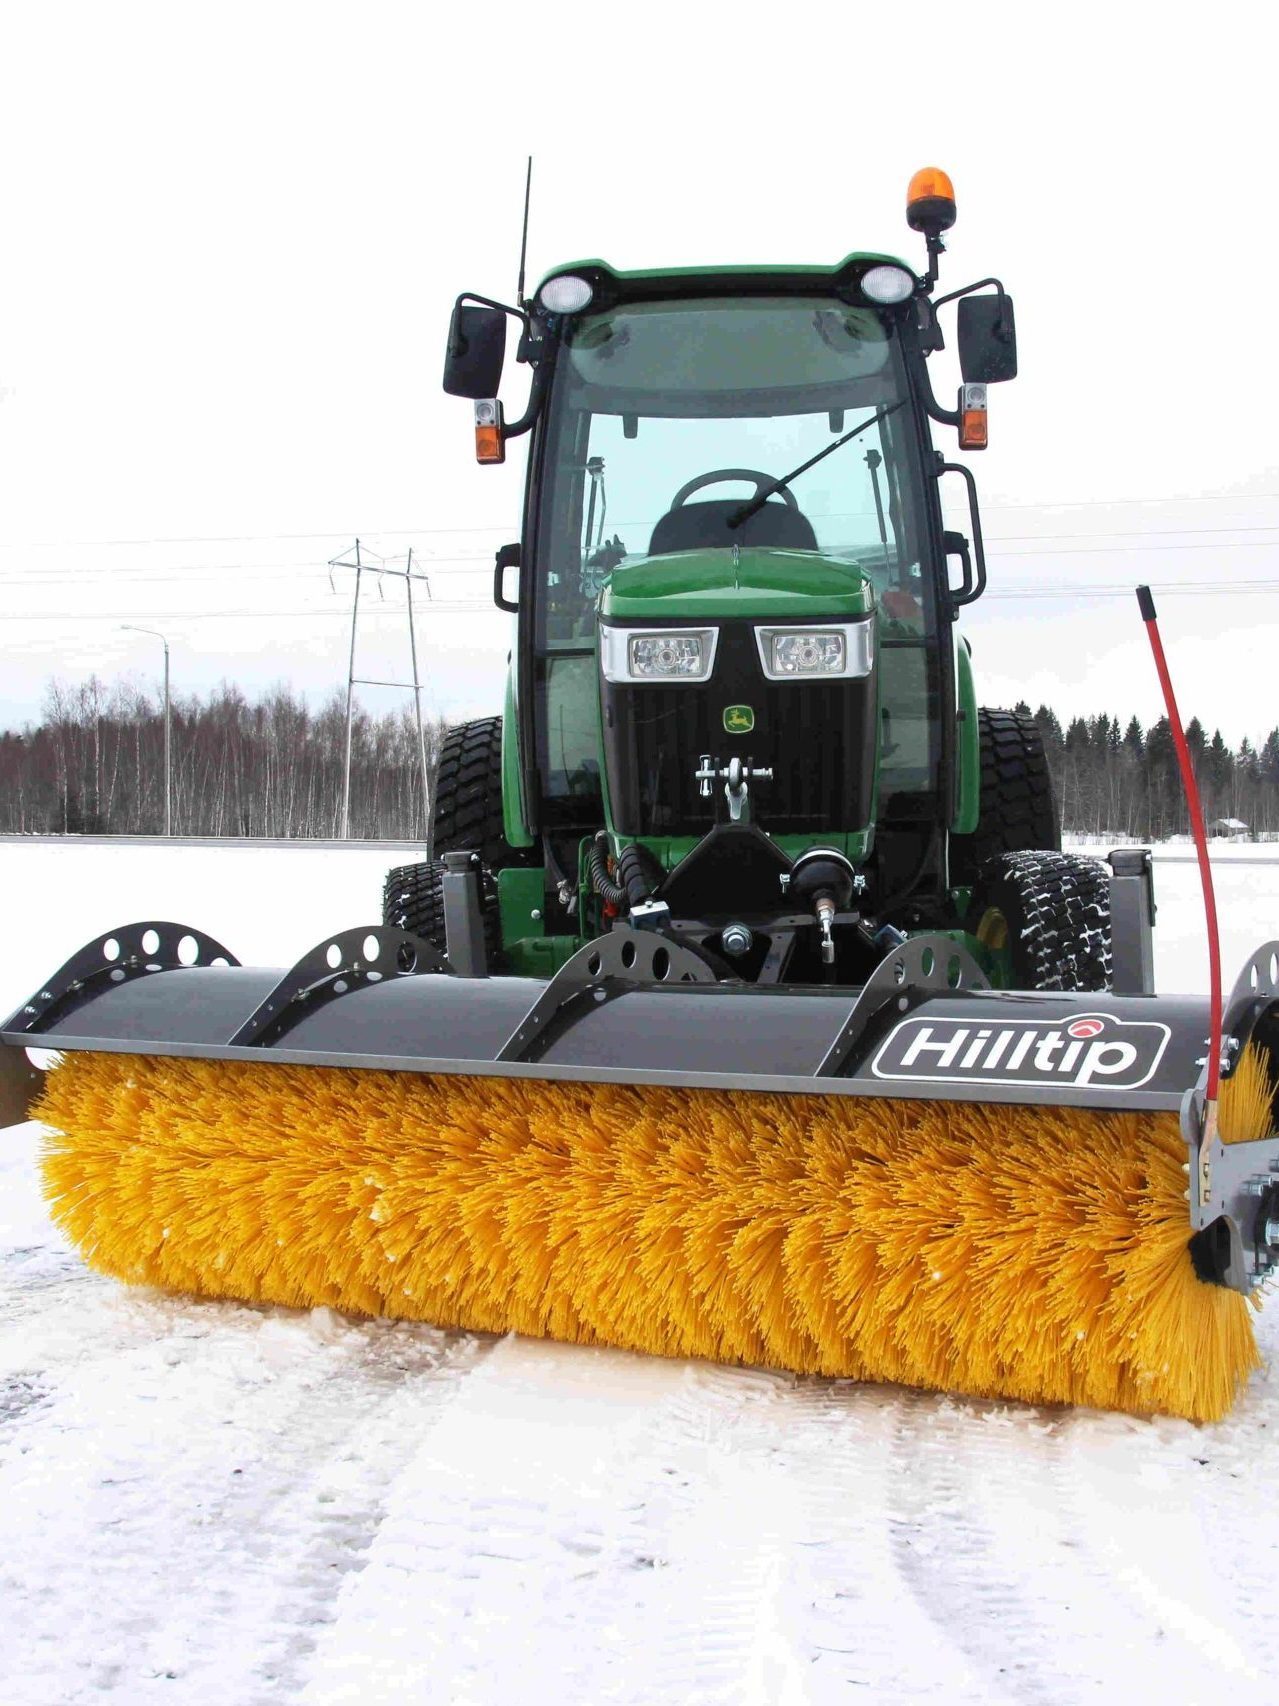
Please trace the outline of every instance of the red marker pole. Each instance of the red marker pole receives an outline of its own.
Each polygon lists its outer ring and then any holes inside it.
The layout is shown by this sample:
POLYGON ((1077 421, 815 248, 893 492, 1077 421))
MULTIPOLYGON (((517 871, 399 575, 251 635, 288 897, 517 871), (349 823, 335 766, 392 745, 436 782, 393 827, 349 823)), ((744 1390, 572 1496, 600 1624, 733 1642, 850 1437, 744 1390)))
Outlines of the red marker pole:
POLYGON ((1136 588, 1139 605, 1148 634, 1172 732, 1197 853, 1206 918, 1209 956, 1211 1026, 1204 1117, 1204 1138, 1215 1134, 1223 1036, 1222 991, 1219 933, 1214 888, 1200 798, 1160 636, 1153 597, 1147 585, 1136 588))

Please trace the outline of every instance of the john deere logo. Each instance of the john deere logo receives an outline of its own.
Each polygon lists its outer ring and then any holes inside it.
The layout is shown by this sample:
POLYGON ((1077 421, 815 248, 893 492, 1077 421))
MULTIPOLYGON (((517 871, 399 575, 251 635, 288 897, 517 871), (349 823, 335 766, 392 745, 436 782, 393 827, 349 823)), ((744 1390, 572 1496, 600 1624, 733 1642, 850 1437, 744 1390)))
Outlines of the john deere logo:
POLYGON ((723 715, 723 724, 726 732, 733 734, 743 734, 751 732, 754 727, 754 714, 751 707, 743 705, 735 705, 725 708, 723 715))

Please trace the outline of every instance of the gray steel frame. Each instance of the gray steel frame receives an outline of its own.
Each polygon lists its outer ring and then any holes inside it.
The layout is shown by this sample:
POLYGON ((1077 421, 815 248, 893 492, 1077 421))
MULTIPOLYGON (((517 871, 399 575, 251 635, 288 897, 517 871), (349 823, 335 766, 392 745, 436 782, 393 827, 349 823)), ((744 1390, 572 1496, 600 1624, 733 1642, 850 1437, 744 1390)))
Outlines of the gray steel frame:
MULTIPOLYGON (((1270 1276, 1279 1264, 1279 1238, 1267 1238, 1267 1223, 1279 1233, 1279 1133, 1245 1143, 1225 1143, 1216 1131, 1205 1139, 1204 1120, 1207 1077, 1206 1058, 1197 1084, 1185 1094, 1181 1111, 1181 1127, 1189 1149, 1189 1198, 1192 1229, 1203 1234, 1214 1229, 1220 1246, 1214 1259, 1223 1271, 1223 1283, 1245 1293, 1270 1276)), ((1259 1022, 1279 1002, 1279 942, 1266 942, 1248 958, 1233 988, 1224 1013, 1223 1081, 1229 1077, 1259 1022)))

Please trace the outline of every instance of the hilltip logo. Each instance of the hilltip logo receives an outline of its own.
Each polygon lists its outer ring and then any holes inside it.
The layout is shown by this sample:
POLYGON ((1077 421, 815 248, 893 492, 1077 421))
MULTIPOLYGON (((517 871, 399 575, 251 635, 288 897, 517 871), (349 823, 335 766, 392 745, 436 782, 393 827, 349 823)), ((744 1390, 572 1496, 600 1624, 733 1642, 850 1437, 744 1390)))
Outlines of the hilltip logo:
POLYGON ((1093 1087, 1131 1090, 1146 1084, 1154 1074, 1170 1038, 1170 1028, 1162 1023, 1122 1021, 1109 1014, 1095 1013, 1064 1020, 962 1019, 917 1017, 900 1022, 891 1032, 872 1061, 871 1072, 879 1079, 971 1084, 1093 1087))

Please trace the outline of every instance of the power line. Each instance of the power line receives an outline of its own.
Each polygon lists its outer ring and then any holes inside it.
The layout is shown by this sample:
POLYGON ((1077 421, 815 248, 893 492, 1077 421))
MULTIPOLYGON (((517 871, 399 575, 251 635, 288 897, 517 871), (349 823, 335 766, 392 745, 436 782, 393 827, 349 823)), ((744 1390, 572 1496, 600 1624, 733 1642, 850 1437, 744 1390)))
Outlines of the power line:
MULTIPOLYGON (((340 609, 311 608, 280 610, 118 611, 69 615, 63 611, 5 615, 8 622, 60 621, 68 625, 146 619, 194 622, 281 619, 346 620, 348 614, 340 609)), ((1067 597, 1081 601, 1093 598, 1131 596, 1134 588, 1128 582, 1091 583, 1061 582, 1032 587, 991 589, 984 595, 987 600, 1037 599, 1067 597)), ((1207 597, 1259 595, 1279 591, 1279 580, 1270 579, 1230 583, 1198 580, 1151 583, 1155 591, 1167 596, 1192 595, 1207 597)), ((433 600, 428 607, 433 614, 473 614, 496 610, 490 600, 480 599, 433 600)), ((399 619, 402 613, 394 608, 369 610, 369 620, 399 619)))
MULTIPOLYGON (((286 567, 277 572, 274 565, 265 566, 268 572, 257 572, 257 566, 236 564, 216 565, 194 565, 201 573, 173 572, 163 566, 134 574, 88 569, 72 575, 34 573, 11 575, 0 573, 0 585, 20 587, 44 587, 62 585, 85 585, 109 581, 113 585, 199 584, 222 581, 232 574, 252 574, 254 583, 282 580, 297 582, 306 577, 286 567)), ((491 573, 492 559, 486 555, 467 558, 422 558, 432 576, 491 573), (447 566, 464 563, 465 567, 447 566)), ((308 563, 298 567, 318 574, 317 564, 308 563)))
MULTIPOLYGON (((78 549, 98 547, 116 548, 198 544, 251 543, 262 541, 279 541, 298 542, 318 540, 338 541, 349 536, 349 530, 334 529, 310 533, 262 533, 250 535, 148 537, 128 539, 95 539, 28 541, 0 541, 0 550, 41 549, 78 549)), ((445 527, 381 528, 360 536, 373 540, 428 535, 463 533, 508 532, 513 524, 509 522, 496 522, 488 524, 445 527)))
MULTIPOLYGON (((251 575, 258 582, 300 579, 286 566, 280 570, 274 565, 226 564, 190 566, 193 572, 157 565, 154 570, 122 575, 110 570, 84 570, 72 576, 32 574, 0 575, 0 586, 39 588, 88 584, 109 580, 114 585, 218 584, 234 574, 251 575)), ((1033 550, 1004 550, 1002 536, 993 536, 985 542, 1001 560, 1075 557, 1085 555, 1120 556, 1211 550, 1216 552, 1267 549, 1279 544, 1279 539, 1249 540, 1219 540, 1212 544, 1188 543, 1082 546, 1033 550)), ((479 575, 490 571, 490 558, 485 554, 472 557, 459 556, 421 559, 432 576, 479 575)), ((315 570, 317 566, 310 562, 296 566, 300 570, 315 570)), ((1042 536, 1025 535, 1006 538, 1036 539, 1042 536)), ((1069 534, 1043 537, 1077 538, 1069 534)), ((1230 530, 1205 529, 1211 533, 1230 530)), ((1195 530, 1168 530, 1173 533, 1195 530)), ((1264 531, 1279 533, 1279 528, 1264 531)))
MULTIPOLYGON (((305 618, 349 620, 349 612, 340 609, 328 610, 311 608, 294 610, 178 611, 158 611, 152 610, 69 615, 66 611, 23 614, 6 613, 5 622, 60 621, 70 626, 80 623, 115 622, 154 618, 183 622, 203 622, 229 620, 260 620, 280 618, 305 618)), ((432 601, 428 608, 434 614, 461 614, 497 610, 490 601, 432 601)), ((401 619, 403 612, 390 606, 385 609, 370 610, 369 620, 401 619)))
MULTIPOLYGON (((39 541, 0 541, 0 550, 45 549, 116 548, 184 544, 254 543, 260 541, 287 541, 338 540, 349 536, 350 530, 334 529, 318 532, 281 532, 244 535, 148 537, 127 539, 95 539, 39 541)), ((1172 495, 1082 500, 1039 500, 1028 502, 987 503, 982 506, 986 513, 1044 511, 1218 502, 1242 504, 1279 501, 1279 493, 1209 493, 1196 495, 1172 495)), ((381 528, 360 535, 372 539, 502 532, 509 531, 512 524, 505 521, 486 524, 446 527, 381 528)))

